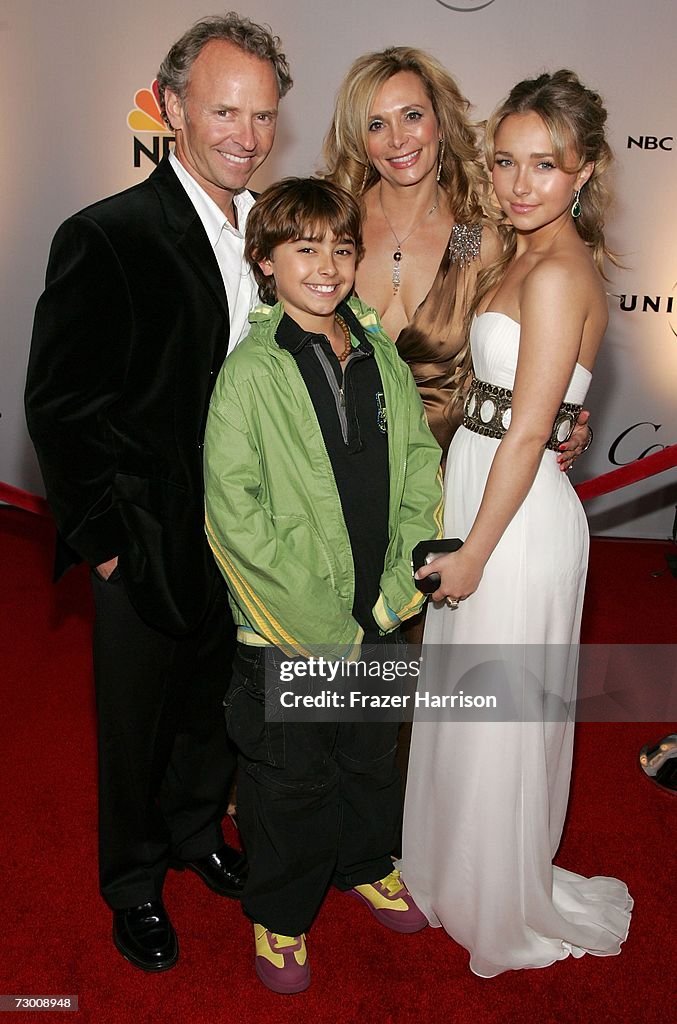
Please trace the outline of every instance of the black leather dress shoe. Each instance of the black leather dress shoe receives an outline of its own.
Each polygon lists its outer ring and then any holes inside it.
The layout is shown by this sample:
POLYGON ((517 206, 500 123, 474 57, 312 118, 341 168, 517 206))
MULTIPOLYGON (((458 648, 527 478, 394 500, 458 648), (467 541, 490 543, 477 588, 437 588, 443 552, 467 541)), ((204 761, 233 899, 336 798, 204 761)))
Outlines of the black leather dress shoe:
POLYGON ((198 875, 210 889, 219 895, 234 898, 240 898, 247 876, 247 863, 244 854, 225 843, 221 848, 212 854, 205 857, 178 863, 177 867, 190 869, 198 875))
POLYGON ((166 970, 174 966, 177 962, 179 953, 177 936, 161 900, 155 900, 135 907, 113 910, 113 941, 120 953, 133 965, 145 971, 154 972, 166 970))

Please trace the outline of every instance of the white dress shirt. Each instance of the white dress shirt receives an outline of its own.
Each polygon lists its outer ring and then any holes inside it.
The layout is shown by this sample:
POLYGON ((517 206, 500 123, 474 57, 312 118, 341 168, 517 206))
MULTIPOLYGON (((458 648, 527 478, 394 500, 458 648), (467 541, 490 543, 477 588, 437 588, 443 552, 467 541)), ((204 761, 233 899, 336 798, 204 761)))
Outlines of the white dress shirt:
POLYGON ((244 230, 248 214, 255 202, 254 197, 246 190, 234 196, 234 204, 237 210, 238 228, 234 227, 217 205, 173 153, 169 153, 170 163, 193 205, 203 225, 219 266, 227 297, 230 321, 229 354, 248 332, 248 314, 258 301, 258 289, 251 270, 244 257, 244 230))

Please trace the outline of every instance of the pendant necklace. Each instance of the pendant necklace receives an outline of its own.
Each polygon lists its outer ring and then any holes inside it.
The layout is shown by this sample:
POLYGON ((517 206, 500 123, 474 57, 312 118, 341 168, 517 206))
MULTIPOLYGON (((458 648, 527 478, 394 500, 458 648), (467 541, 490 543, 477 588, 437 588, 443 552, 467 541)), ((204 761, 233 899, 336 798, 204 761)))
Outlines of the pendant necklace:
POLYGON ((439 203, 439 189, 437 190, 435 203, 403 238, 399 239, 385 211, 382 201, 381 188, 379 188, 379 201, 382 213, 387 224, 398 246, 392 256, 393 262, 392 277, 393 291, 393 295, 396 295, 399 289, 401 281, 401 275, 400 264, 403 257, 402 246, 408 239, 438 207, 439 203))

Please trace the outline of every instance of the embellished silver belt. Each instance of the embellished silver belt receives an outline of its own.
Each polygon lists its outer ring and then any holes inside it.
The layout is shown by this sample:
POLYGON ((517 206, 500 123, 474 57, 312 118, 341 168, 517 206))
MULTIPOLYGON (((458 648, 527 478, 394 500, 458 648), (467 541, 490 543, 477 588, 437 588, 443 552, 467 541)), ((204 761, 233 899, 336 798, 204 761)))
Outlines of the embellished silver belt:
MULTIPOLYGON (((499 439, 505 434, 510 424, 511 416, 512 390, 504 388, 473 378, 464 406, 463 426, 481 435, 499 439)), ((564 402, 560 407, 556 416, 550 438, 546 445, 547 449, 558 450, 560 445, 568 439, 574 427, 582 406, 577 404, 564 402)))

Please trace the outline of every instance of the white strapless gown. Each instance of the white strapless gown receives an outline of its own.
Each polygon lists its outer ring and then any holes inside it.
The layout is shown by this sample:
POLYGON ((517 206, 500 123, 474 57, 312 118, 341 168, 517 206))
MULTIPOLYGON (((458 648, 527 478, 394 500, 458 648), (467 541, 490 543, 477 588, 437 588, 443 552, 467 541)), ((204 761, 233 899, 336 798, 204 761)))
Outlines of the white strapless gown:
MULTIPOLYGON (((441 926, 470 952, 470 968, 479 976, 490 977, 511 969, 543 967, 569 955, 616 955, 627 934, 632 900, 624 883, 609 877, 584 878, 551 864, 560 841, 567 806, 573 742, 573 722, 557 712, 575 696, 578 644, 588 553, 588 522, 567 476, 559 470, 555 452, 546 450, 532 488, 489 559, 479 589, 455 611, 430 605, 426 617, 424 669, 418 691, 508 693, 515 721, 493 720, 475 711, 475 721, 414 720, 405 807, 402 868, 408 887, 433 926, 441 926)), ((445 536, 465 538, 472 526, 499 441, 460 427, 452 442, 445 475, 445 536)), ((475 375, 485 382, 513 388, 520 333, 519 325, 504 314, 487 312, 474 320, 471 337, 475 375)), ((588 370, 576 364, 565 400, 582 404, 592 377, 588 370)))

